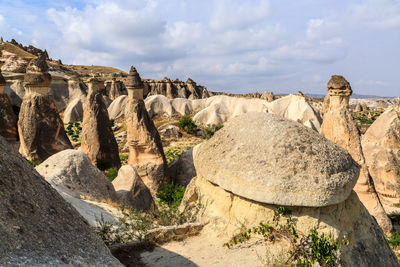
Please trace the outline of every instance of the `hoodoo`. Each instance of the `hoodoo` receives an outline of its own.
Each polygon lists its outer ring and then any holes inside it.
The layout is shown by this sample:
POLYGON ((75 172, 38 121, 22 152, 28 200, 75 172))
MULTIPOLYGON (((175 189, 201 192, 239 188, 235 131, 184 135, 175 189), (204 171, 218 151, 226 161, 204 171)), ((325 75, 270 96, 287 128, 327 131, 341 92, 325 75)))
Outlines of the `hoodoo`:
POLYGON ((356 162, 360 165, 360 174, 356 185, 354 189, 361 201, 385 232, 389 232, 392 228, 391 222, 384 210, 377 194, 366 164, 361 145, 360 133, 349 109, 349 99, 352 92, 350 84, 343 76, 333 75, 327 85, 330 101, 328 110, 324 117, 323 122, 321 126, 320 133, 328 139, 336 143, 348 151, 356 162))
POLYGON ((30 160, 35 161, 42 162, 50 156, 63 150, 73 148, 66 134, 63 123, 57 111, 54 103, 48 93, 48 89, 51 82, 51 77, 48 71, 48 67, 44 54, 39 57, 31 60, 27 68, 23 84, 25 88, 25 93, 19 114, 18 127, 20 142, 20 152, 30 160))
POLYGON ((131 67, 129 75, 125 85, 128 91, 128 102, 126 107, 125 114, 127 129, 127 140, 129 147, 129 156, 128 163, 133 166, 135 166, 144 183, 149 187, 152 192, 156 192, 159 186, 165 182, 165 174, 166 162, 159 134, 152 120, 149 116, 143 100, 143 93, 144 85, 139 75, 134 67, 131 67))
POLYGON ((11 102, 7 94, 4 93, 4 89, 6 82, 1 72, 1 63, 0 65, 0 135, 4 137, 7 141, 15 141, 18 139, 17 126, 17 120, 12 108, 11 102))
POLYGON ((104 83, 96 78, 94 77, 88 80, 89 90, 84 106, 84 110, 82 128, 82 139, 81 150, 87 154, 94 165, 96 165, 101 169, 107 169, 113 167, 119 168, 121 166, 118 149, 118 145, 112 131, 108 114, 107 108, 103 100, 103 95, 101 92, 104 88, 104 83))

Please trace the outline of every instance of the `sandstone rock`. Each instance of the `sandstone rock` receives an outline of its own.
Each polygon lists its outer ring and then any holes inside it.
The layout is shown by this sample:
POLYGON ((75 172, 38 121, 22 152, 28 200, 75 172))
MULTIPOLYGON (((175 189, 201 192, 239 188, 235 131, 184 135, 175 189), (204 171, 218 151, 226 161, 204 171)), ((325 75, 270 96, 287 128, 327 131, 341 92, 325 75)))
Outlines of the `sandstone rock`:
POLYGON ((265 91, 261 96, 261 99, 267 100, 267 102, 271 102, 275 100, 275 97, 272 92, 265 91))
POLYGON ((126 107, 125 114, 127 129, 127 140, 129 147, 129 153, 128 164, 135 166, 140 176, 152 192, 156 192, 159 186, 166 182, 164 175, 166 165, 166 161, 163 150, 159 134, 153 122, 147 112, 143 99, 143 86, 140 77, 135 68, 132 67, 126 85, 128 92, 129 99, 126 107))
POLYGON ((83 101, 80 99, 78 98, 71 101, 66 108, 64 112, 63 122, 66 123, 72 122, 81 121, 83 117, 83 109, 84 111, 83 105, 83 101))
POLYGON ((0 70, 0 135, 4 137, 8 141, 17 141, 18 137, 17 128, 17 120, 12 108, 10 100, 7 94, 4 93, 4 89, 6 82, 0 70))
POLYGON ((279 205, 320 207, 340 203, 348 197, 357 179, 358 173, 358 167, 349 154, 311 129, 273 114, 261 113, 248 113, 230 120, 208 141, 195 148, 193 152, 194 163, 197 175, 202 177, 224 189, 242 197, 259 202, 279 205))
POLYGON ((149 190, 140 177, 134 167, 129 165, 125 165, 120 168, 118 172, 118 176, 114 179, 112 183, 117 193, 117 197, 119 202, 125 207, 134 208, 145 212, 156 213, 156 207, 152 196, 149 190))
POLYGON ((103 101, 103 96, 100 91, 103 86, 102 82, 94 78, 92 78, 89 83, 89 93, 84 105, 85 109, 83 113, 81 150, 86 153, 87 153, 93 164, 102 169, 107 169, 113 167, 119 168, 121 165, 119 156, 118 145, 115 139, 110 123, 106 106, 103 101))
POLYGON ((88 225, 87 221, 82 218, 74 208, 63 200, 57 192, 31 167, 29 163, 18 154, 1 136, 0 138, 0 192, 0 234, 3 240, 0 244, 0 265, 5 266, 86 266, 90 265, 105 266, 122 266, 119 262, 114 258, 104 244, 88 225))
POLYGON ((163 115, 172 116, 174 112, 174 110, 170 102, 167 97, 160 95, 155 95, 147 98, 146 97, 146 102, 145 100, 147 110, 150 117, 154 117, 156 115, 163 115))
POLYGON ((50 96, 47 95, 48 87, 51 81, 51 76, 47 73, 48 67, 43 55, 37 59, 33 59, 29 64, 27 68, 27 72, 24 79, 24 86, 26 91, 19 115, 18 128, 20 143, 20 151, 22 155, 26 156, 29 160, 42 162, 50 156, 60 151, 71 148, 73 148, 66 134, 63 123, 50 96))
POLYGON ((167 172, 167 176, 176 184, 181 185, 186 187, 190 182, 196 175, 196 170, 193 161, 193 149, 192 149, 185 151, 181 156, 168 167, 167 172))
POLYGON ((114 119, 115 120, 119 119, 124 118, 125 114, 125 112, 126 104, 128 100, 128 96, 124 95, 117 97, 110 105, 108 108, 108 112, 110 119, 114 119))
POLYGON ((6 60, 4 64, 1 68, 1 70, 5 72, 16 73, 25 73, 29 62, 29 60, 20 57, 15 54, 2 50, 2 58, 6 60))
MULTIPOLYGON (((288 95, 266 104, 267 110, 270 113, 278 115, 298 122, 303 124, 307 121, 312 121, 312 126, 318 130, 320 129, 321 123, 322 121, 317 111, 308 103, 304 97, 297 95, 298 96, 292 95, 288 95)), ((306 123, 309 125, 311 123, 306 123)))
MULTIPOLYGON (((341 247, 338 257, 339 266, 399 266, 398 260, 386 241, 382 231, 353 191, 347 199, 340 203, 322 207, 285 207, 292 212, 292 217, 296 224, 297 231, 306 234, 314 228, 320 233, 324 233, 339 241, 345 239, 349 240, 349 245, 341 247)), ((186 212, 191 207, 200 207, 198 214, 198 220, 205 225, 201 233, 212 238, 217 236, 226 240, 239 233, 243 226, 247 228, 258 226, 260 222, 273 222, 274 212, 279 206, 262 203, 239 196, 220 187, 197 175, 191 182, 186 190, 182 205, 186 212)), ((272 243, 274 247, 280 245, 272 243)), ((280 223, 285 224, 286 219, 280 223)), ((303 197, 308 197, 306 192, 303 197)), ((252 175, 249 171, 246 175, 252 175)), ((250 185, 253 189, 255 184, 250 185)), ((232 179, 232 184, 236 181, 232 179)))
POLYGON ((399 184, 400 180, 400 119, 395 109, 389 108, 368 128, 362 139, 362 146, 364 153, 367 166, 373 180, 377 192, 386 212, 392 214, 400 214, 400 188, 399 184))
POLYGON ((124 85, 121 81, 117 81, 115 77, 113 77, 111 81, 112 82, 107 82, 106 89, 107 95, 112 101, 121 96, 127 94, 126 89, 124 85))
POLYGON ((65 192, 74 197, 84 197, 99 201, 116 201, 115 191, 111 183, 100 170, 93 166, 90 160, 86 154, 80 151, 69 149, 58 153, 52 156, 36 167, 36 170, 55 188, 61 191, 65 192))
POLYGON ((354 189, 361 201, 386 233, 392 230, 392 225, 383 208, 379 198, 375 191, 372 179, 369 174, 365 161, 364 155, 361 146, 360 134, 356 124, 349 110, 349 98, 352 92, 350 85, 342 76, 333 75, 328 84, 328 88, 330 103, 328 112, 324 116, 323 123, 319 132, 328 139, 334 142, 348 151, 356 162, 360 165, 360 174, 356 185, 354 189))
POLYGON ((179 127, 178 127, 174 125, 170 125, 164 130, 163 134, 162 134, 164 138, 172 138, 177 139, 182 137, 182 135, 179 130, 179 127))
POLYGON ((363 110, 361 104, 359 103, 357 103, 356 107, 354 109, 355 112, 361 112, 363 110))

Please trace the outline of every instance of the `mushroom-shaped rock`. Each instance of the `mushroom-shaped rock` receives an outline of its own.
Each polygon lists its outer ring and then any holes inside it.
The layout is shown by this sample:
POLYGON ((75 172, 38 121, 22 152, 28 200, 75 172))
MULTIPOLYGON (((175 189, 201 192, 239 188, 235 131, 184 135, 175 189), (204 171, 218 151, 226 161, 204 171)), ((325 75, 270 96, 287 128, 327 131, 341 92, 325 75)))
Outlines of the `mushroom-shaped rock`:
POLYGON ((350 194, 358 178, 359 168, 350 155, 343 149, 312 130, 295 122, 287 120, 275 115, 266 113, 247 113, 231 120, 207 142, 195 148, 194 153, 194 163, 198 176, 202 177, 224 189, 234 194, 257 202, 289 206, 299 206, 320 207, 339 203, 345 200, 350 194))
POLYGON ((349 96, 352 94, 352 90, 350 84, 343 76, 339 75, 333 75, 327 85, 329 95, 334 96, 349 96))
POLYGON ((51 82, 51 76, 48 72, 48 67, 44 53, 39 57, 31 60, 27 67, 25 77, 24 75, 24 80, 23 84, 27 91, 33 90, 34 91, 41 94, 46 95, 51 82))

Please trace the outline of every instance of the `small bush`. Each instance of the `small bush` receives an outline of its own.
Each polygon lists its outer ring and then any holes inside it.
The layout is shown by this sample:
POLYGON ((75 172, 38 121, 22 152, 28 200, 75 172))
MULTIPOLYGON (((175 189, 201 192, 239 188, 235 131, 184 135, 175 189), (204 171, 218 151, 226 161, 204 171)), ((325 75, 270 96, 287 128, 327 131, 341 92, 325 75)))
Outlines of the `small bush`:
POLYGON ((198 142, 194 142, 192 143, 188 143, 180 144, 176 146, 171 146, 164 150, 164 152, 167 162, 168 166, 169 166, 185 152, 193 147, 198 144, 198 142))
POLYGON ((223 128, 223 125, 221 124, 216 124, 218 125, 213 125, 205 127, 204 130, 204 137, 202 138, 206 139, 210 139, 215 133, 216 132, 222 128, 223 128))
POLYGON ((109 122, 111 128, 114 127, 115 123, 114 119, 110 119, 109 122))
POLYGON ((160 200, 161 202, 165 203, 170 206, 178 206, 181 202, 185 191, 185 187, 183 186, 173 184, 175 183, 171 183, 163 186, 158 190, 157 196, 160 200))
POLYGON ((35 168, 35 167, 39 165, 41 163, 38 161, 31 161, 27 159, 27 160, 31 166, 35 168))
POLYGON ((180 129, 186 131, 188 133, 193 133, 194 130, 197 129, 197 125, 195 124, 190 116, 182 116, 182 117, 179 122, 178 125, 180 129))
POLYGON ((120 157, 121 165, 126 165, 128 162, 129 155, 127 154, 120 154, 119 157, 120 157))
POLYGON ((392 237, 387 237, 386 235, 386 239, 388 243, 392 248, 396 248, 396 247, 400 246, 400 233, 398 231, 394 231, 391 236, 392 237))
POLYGON ((114 167, 112 168, 108 168, 110 169, 105 170, 105 174, 107 178, 111 181, 113 181, 118 175, 118 169, 114 167))
POLYGON ((82 129, 81 125, 81 121, 76 121, 78 122, 70 122, 67 124, 66 131, 67 135, 70 136, 70 137, 73 142, 77 142, 80 141, 80 136, 82 129))

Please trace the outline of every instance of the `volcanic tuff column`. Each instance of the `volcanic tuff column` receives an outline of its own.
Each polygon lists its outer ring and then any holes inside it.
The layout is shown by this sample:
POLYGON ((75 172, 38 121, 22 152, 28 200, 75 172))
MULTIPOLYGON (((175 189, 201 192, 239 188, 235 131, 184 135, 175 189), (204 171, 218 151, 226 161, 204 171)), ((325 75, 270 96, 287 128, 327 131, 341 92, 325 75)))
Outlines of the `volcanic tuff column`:
POLYGON ((103 100, 103 96, 101 92, 104 88, 104 83, 96 78, 92 78, 88 81, 89 91, 84 106, 84 110, 82 128, 82 133, 81 150, 86 153, 87 153, 93 164, 97 166, 101 169, 107 169, 111 167, 119 168, 121 165, 119 155, 118 146, 111 127, 106 105, 103 100))
POLYGON ((29 160, 42 162, 50 156, 63 150, 73 148, 66 134, 63 123, 57 111, 52 99, 48 94, 48 88, 51 82, 51 77, 48 71, 48 66, 44 54, 38 58, 31 60, 27 68, 23 84, 25 88, 25 93, 19 114, 18 129, 20 141, 20 151, 22 155, 26 156, 29 160))
POLYGON ((166 162, 159 134, 153 122, 147 112, 143 98, 143 90, 144 86, 139 75, 134 67, 131 67, 129 75, 125 85, 128 90, 128 102, 126 107, 125 114, 127 129, 127 139, 129 147, 129 156, 128 163, 133 166, 135 166, 140 176, 152 192, 156 192, 159 186, 166 182, 164 174, 166 166, 166 162))
POLYGON ((0 135, 4 137, 8 141, 17 141, 18 137, 17 126, 17 120, 12 108, 11 102, 7 94, 3 92, 6 82, 1 72, 1 63, 0 65, 0 135))
POLYGON ((371 178, 366 165, 364 155, 361 146, 360 134, 358 129, 349 110, 349 99, 352 92, 350 85, 344 77, 337 75, 333 75, 327 86, 330 100, 329 109, 324 117, 320 132, 324 136, 328 139, 336 143, 348 151, 356 162, 360 165, 360 174, 356 185, 354 189, 361 201, 368 210, 376 219, 378 223, 385 232, 391 231, 392 227, 391 222, 384 210, 376 192, 371 178))

